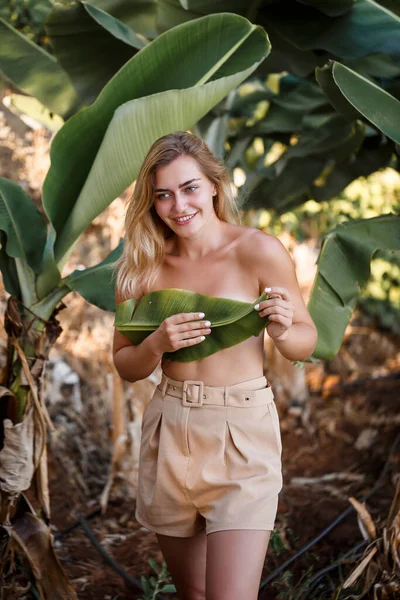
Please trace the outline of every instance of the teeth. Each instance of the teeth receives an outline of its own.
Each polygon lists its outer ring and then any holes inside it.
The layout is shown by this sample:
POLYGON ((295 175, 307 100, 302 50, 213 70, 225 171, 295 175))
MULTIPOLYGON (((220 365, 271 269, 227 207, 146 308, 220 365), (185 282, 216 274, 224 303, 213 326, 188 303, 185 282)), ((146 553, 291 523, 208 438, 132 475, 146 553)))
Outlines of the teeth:
POLYGON ((177 219, 178 222, 181 222, 190 220, 194 215, 189 215, 191 216, 187 216, 182 218, 177 219))

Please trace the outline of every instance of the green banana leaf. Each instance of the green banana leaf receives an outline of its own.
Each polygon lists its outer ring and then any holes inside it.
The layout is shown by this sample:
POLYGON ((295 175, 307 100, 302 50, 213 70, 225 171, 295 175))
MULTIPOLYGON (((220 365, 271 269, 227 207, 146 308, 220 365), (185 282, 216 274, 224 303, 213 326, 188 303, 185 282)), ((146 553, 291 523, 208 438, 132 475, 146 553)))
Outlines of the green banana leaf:
POLYGON ((204 341, 190 347, 180 349, 174 352, 166 352, 163 356, 171 361, 188 362, 202 359, 221 350, 235 345, 253 336, 257 336, 267 325, 269 321, 268 317, 261 317, 253 306, 269 297, 264 291, 258 299, 252 303, 217 297, 203 295, 191 291, 175 288, 170 288, 148 293, 139 300, 129 299, 117 305, 115 315, 114 327, 137 345, 149 335, 156 330, 167 317, 184 312, 205 312, 205 318, 211 322, 211 333, 206 335, 204 341))
POLYGON ((346 13, 336 17, 325 14, 314 8, 305 6, 299 2, 272 2, 261 10, 256 22, 266 27, 267 31, 273 30, 282 38, 300 50, 325 50, 335 57, 351 59, 369 55, 375 53, 383 53, 391 56, 398 61, 400 57, 400 47, 398 43, 400 32, 400 19, 395 15, 372 0, 358 0, 346 13))
POLYGON ((355 0, 324 0, 322 3, 321 0, 302 0, 302 3, 311 6, 320 11, 330 16, 338 16, 347 13, 350 8, 355 4, 355 0))
POLYGON ((352 119, 357 118, 364 118, 372 123, 387 136, 397 143, 400 143, 400 102, 384 90, 369 80, 347 67, 338 62, 333 61, 322 68, 316 68, 316 76, 317 80, 333 105, 339 112, 352 119))
POLYGON ((64 120, 58 115, 51 111, 38 100, 34 97, 20 94, 9 94, 10 109, 18 115, 27 116, 39 123, 49 130, 55 133, 63 126, 64 120))
POLYGON ((39 210, 32 200, 19 185, 8 179, 0 177, 0 230, 5 231, 7 243, 4 248, 8 256, 21 259, 35 272, 39 272, 47 234, 47 229, 45 221, 39 210))
POLYGON ((158 0, 135 0, 135 3, 130 0, 92 0, 91 4, 110 14, 124 23, 133 30, 138 33, 149 39, 154 39, 158 33, 156 29, 156 17, 158 0))
POLYGON ((327 165, 333 164, 335 169, 339 168, 341 163, 354 156, 359 150, 365 137, 365 125, 358 121, 349 122, 335 112, 323 125, 303 130, 298 137, 298 143, 292 146, 270 165, 258 169, 258 176, 249 185, 245 184, 243 192, 246 197, 246 206, 258 208, 273 208, 280 214, 285 212, 313 197, 314 191, 319 191, 316 181, 324 171, 327 165))
POLYGON ((321 177, 317 185, 311 185, 311 197, 317 202, 321 202, 329 200, 337 196, 352 182, 360 177, 366 177, 390 165, 394 151, 393 144, 382 144, 380 135, 377 135, 372 138, 366 138, 365 143, 357 153, 356 155, 351 155, 344 161, 337 165, 321 177))
POLYGON ((217 13, 221 10, 241 14, 253 22, 263 26, 268 33, 273 50, 257 70, 265 74, 286 71, 302 76, 308 76, 318 66, 322 65, 328 58, 355 59, 378 53, 387 54, 397 62, 400 55, 399 45, 397 41, 400 34, 400 21, 395 12, 391 12, 372 0, 325 0, 286 0, 250 3, 245 0, 235 0, 235 2, 203 0, 158 0, 157 26, 159 31, 165 31, 179 24, 205 14, 217 13))
MULTIPOLYGON (((180 0, 180 4, 187 10, 192 10, 205 14, 212 11, 218 6, 218 10, 229 10, 232 12, 239 12, 245 16, 250 9, 248 0, 236 0, 233 2, 230 0, 219 1, 218 4, 213 0, 180 0)), ((353 5, 356 0, 324 0, 322 3, 321 0, 298 0, 303 4, 312 6, 322 12, 332 16, 336 16, 347 12, 353 5)), ((257 2, 253 4, 259 5, 260 3, 257 2)))
POLYGON ((104 310, 114 312, 115 308, 115 284, 113 281, 112 276, 115 263, 121 256, 123 248, 123 239, 122 237, 117 247, 109 253, 107 257, 97 265, 81 270, 75 270, 67 277, 60 282, 68 287, 68 288, 77 292, 87 301, 104 310))
POLYGON ((8 293, 16 298, 21 299, 21 291, 15 259, 7 254, 5 248, 7 241, 7 237, 4 231, 0 230, 0 270, 5 288, 8 293))
POLYGON ((35 97, 49 109, 59 115, 64 119, 68 119, 73 114, 77 112, 82 105, 81 101, 76 92, 68 75, 62 68, 54 57, 31 41, 17 30, 0 18, 0 72, 19 89, 35 97))
POLYGON ((400 252, 400 215, 388 214, 374 218, 355 220, 344 223, 329 232, 324 238, 317 261, 318 269, 307 308, 318 330, 318 341, 312 357, 331 360, 340 348, 344 334, 357 302, 360 293, 367 282, 370 272, 370 261, 378 249, 400 252))
POLYGON ((46 21, 45 28, 51 42, 54 53, 59 63, 69 75, 80 98, 88 105, 93 103, 104 86, 126 62, 149 42, 142 36, 137 34, 123 23, 114 17, 86 2, 82 2, 72 6, 57 4, 53 7, 46 21))

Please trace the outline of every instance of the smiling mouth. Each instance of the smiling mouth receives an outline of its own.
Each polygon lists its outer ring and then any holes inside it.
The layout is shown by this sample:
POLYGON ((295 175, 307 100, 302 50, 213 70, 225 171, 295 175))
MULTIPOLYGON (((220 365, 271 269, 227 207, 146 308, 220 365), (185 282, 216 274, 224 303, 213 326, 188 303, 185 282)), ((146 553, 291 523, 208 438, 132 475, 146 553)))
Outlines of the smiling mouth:
POLYGON ((192 221, 195 216, 196 216, 197 212, 191 215, 187 215, 181 218, 175 219, 174 219, 177 224, 183 225, 188 223, 192 221))

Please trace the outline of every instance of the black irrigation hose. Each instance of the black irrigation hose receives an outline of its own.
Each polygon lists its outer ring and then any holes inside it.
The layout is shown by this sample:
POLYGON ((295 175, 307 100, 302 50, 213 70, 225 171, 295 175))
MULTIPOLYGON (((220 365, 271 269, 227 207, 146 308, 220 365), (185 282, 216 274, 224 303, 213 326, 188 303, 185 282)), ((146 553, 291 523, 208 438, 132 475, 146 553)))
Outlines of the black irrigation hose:
MULTIPOLYGON (((89 526, 84 516, 78 512, 78 520, 88 538, 93 546, 102 557, 106 563, 108 563, 130 586, 141 592, 143 591, 140 581, 134 578, 117 563, 106 551, 97 540, 89 526)), ((156 597, 159 600, 167 600, 167 598, 161 594, 157 594, 156 597)))
MULTIPOLYGON (((259 589, 262 589, 288 566, 331 531, 334 527, 347 517, 354 509, 352 505, 351 505, 342 513, 324 530, 302 548, 293 556, 288 559, 265 578, 261 583, 259 589)), ((386 461, 381 473, 376 484, 360 501, 363 502, 373 495, 381 486, 384 478, 389 468, 391 459, 400 441, 400 434, 398 434, 393 443, 386 461)))
MULTIPOLYGON (((68 534, 77 528, 81 526, 81 522, 77 521, 65 529, 54 534, 54 538, 56 541, 60 540, 63 536, 68 534)), ((87 521, 93 518, 98 515, 102 512, 100 507, 99 507, 84 517, 87 521)))
POLYGON ((326 567, 316 572, 312 578, 308 583, 307 588, 298 599, 301 600, 306 592, 307 594, 306 600, 307 600, 308 594, 311 593, 316 586, 319 582, 326 574, 340 566, 344 560, 355 553, 354 558, 357 559, 361 557, 365 552, 356 552, 370 543, 366 540, 363 540, 341 556, 335 561, 326 567))

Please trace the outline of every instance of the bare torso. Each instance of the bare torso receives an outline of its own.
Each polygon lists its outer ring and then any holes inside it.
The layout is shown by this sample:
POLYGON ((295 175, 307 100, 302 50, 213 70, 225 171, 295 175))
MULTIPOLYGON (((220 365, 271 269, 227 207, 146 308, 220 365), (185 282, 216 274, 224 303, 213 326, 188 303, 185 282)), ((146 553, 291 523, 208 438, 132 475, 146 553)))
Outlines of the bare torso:
MULTIPOLYGON (((166 241, 166 254, 163 266, 157 279, 149 291, 153 291, 168 288, 180 288, 207 295, 239 300, 254 303, 261 293, 259 280, 249 258, 248 248, 252 241, 252 236, 256 230, 252 228, 225 224, 225 243, 220 247, 195 260, 185 257, 174 255, 171 251, 172 246, 166 241)), ((230 385, 258 377, 263 376, 263 351, 264 329, 258 337, 252 336, 243 342, 197 361, 187 362, 175 362, 162 358, 162 369, 171 378, 179 381, 190 380, 201 380, 207 385, 221 386, 230 385)))

